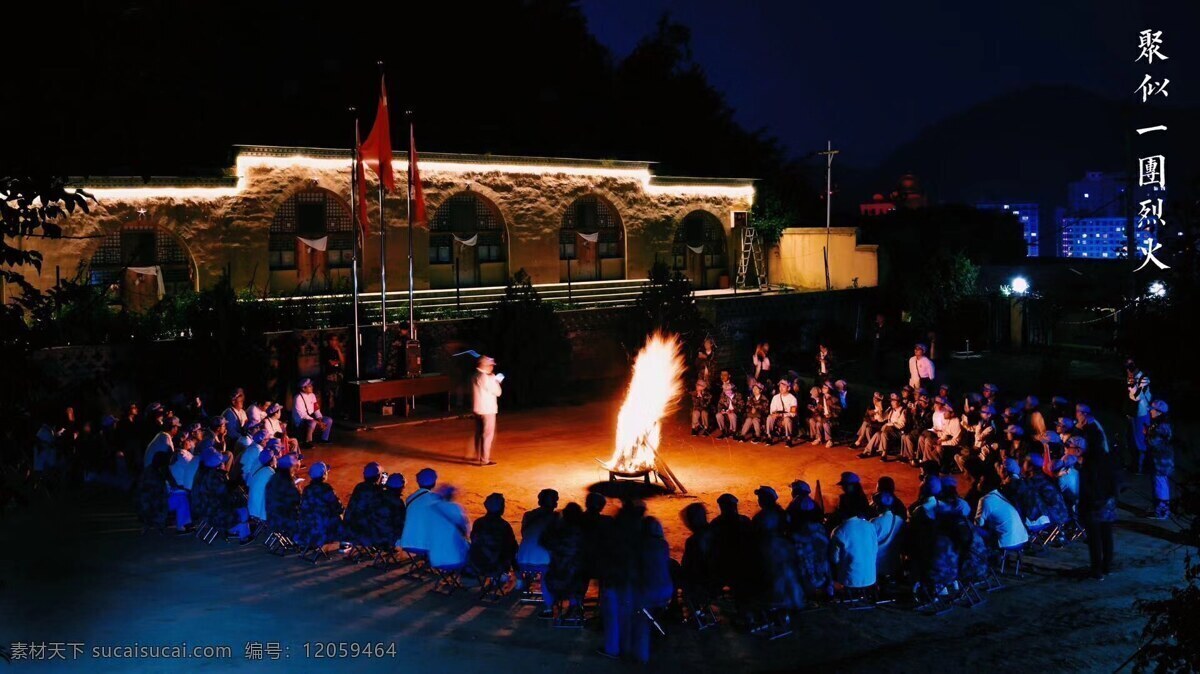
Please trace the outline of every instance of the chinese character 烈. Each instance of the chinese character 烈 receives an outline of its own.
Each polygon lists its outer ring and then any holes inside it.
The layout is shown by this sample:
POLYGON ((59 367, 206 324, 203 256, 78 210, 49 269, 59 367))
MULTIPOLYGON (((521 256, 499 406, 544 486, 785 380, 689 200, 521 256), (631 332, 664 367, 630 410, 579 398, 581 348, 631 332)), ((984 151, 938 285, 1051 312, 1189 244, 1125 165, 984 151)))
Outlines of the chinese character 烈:
POLYGON ((1163 198, 1147 199, 1140 202, 1140 209, 1138 217, 1138 228, 1145 228, 1157 225, 1165 225, 1166 221, 1162 218, 1163 206, 1163 198))

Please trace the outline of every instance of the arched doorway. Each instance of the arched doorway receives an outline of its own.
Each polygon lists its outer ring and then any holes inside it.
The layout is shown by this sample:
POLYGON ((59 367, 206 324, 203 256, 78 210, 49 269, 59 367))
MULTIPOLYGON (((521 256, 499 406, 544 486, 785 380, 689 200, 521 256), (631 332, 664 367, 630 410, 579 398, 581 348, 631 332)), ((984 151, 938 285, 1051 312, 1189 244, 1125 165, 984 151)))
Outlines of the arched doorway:
POLYGON ((606 200, 596 195, 585 195, 575 200, 564 212, 560 233, 560 281, 568 281, 568 273, 572 281, 616 280, 625 278, 624 249, 624 229, 616 209, 606 200))
POLYGON ((468 190, 451 196, 437 208, 430 223, 429 259, 430 266, 429 277, 431 288, 471 287, 504 285, 508 279, 506 230, 500 211, 491 201, 476 193, 468 190))
POLYGON ((132 311, 143 311, 152 307, 164 297, 178 294, 196 289, 196 272, 190 256, 181 241, 171 232, 142 217, 104 236, 88 264, 88 282, 92 285, 110 288, 123 306, 132 311))
POLYGON ((348 207, 337 194, 322 188, 312 187, 294 194, 281 204, 272 221, 269 232, 269 259, 270 287, 277 290, 308 289, 329 289, 332 285, 335 277, 347 274, 352 267, 354 240, 354 229, 348 207))
POLYGON ((676 231, 672 250, 673 268, 685 274, 699 290, 719 287, 721 275, 728 275, 727 243, 724 229, 717 217, 706 211, 698 210, 690 213, 684 217, 676 231))

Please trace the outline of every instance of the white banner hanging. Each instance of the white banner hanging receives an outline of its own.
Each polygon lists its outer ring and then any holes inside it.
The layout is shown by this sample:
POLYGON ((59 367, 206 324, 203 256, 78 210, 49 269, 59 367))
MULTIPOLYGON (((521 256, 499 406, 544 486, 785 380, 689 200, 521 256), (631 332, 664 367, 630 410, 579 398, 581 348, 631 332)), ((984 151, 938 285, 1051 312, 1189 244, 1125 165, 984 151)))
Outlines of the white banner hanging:
POLYGON ((703 254, 704 250, 704 245, 698 246, 690 246, 690 245, 686 247, 692 252, 696 254, 703 254))
POLYGON ((587 242, 594 243, 598 242, 599 232, 595 232, 590 234, 579 232, 578 236, 587 242))
POLYGON ((319 251, 326 251, 328 243, 328 235, 317 239, 308 239, 301 237, 297 237, 298 240, 309 248, 319 251))
POLYGON ((462 239, 456 235, 452 235, 455 241, 461 245, 466 246, 473 247, 477 245, 478 239, 478 235, 476 234, 467 239, 462 239))
POLYGON ((157 296, 160 300, 165 294, 165 284, 160 266, 146 266, 142 267, 127 267, 128 270, 140 275, 153 276, 156 278, 157 292, 157 296))

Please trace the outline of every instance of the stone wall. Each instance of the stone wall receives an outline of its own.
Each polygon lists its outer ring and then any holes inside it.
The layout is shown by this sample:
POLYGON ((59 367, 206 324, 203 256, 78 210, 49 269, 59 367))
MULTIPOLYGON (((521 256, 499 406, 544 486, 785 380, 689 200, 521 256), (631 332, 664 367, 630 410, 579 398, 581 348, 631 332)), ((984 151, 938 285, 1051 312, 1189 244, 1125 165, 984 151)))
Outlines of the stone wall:
MULTIPOLYGON (((625 232, 625 278, 644 278, 657 256, 668 256, 678 223, 693 210, 709 211, 725 226, 730 265, 735 265, 737 247, 732 234, 733 212, 750 210, 754 191, 750 181, 692 180, 685 182, 652 176, 647 164, 538 160, 497 162, 484 157, 434 155, 422 161, 421 174, 429 218, 449 196, 469 189, 496 205, 506 227, 508 273, 524 267, 536 283, 556 283, 560 280, 558 236, 565 210, 577 198, 591 193, 614 205, 625 232)), ((283 202, 298 191, 315 187, 327 189, 349 204, 349 154, 332 152, 317 156, 261 154, 243 150, 231 177, 222 184, 191 186, 181 179, 163 179, 145 186, 133 179, 82 181, 100 200, 90 214, 77 213, 62 225, 74 238, 31 242, 46 255, 41 275, 29 274, 35 286, 52 287, 56 266, 66 278, 90 261, 104 235, 140 218, 170 231, 191 257, 197 287, 209 286, 227 270, 236 288, 249 286, 290 293, 302 279, 294 279, 295 272, 268 272, 269 225, 283 202)), ((388 290, 407 288, 407 216, 403 181, 407 170, 397 158, 397 191, 385 200, 388 290)), ((372 225, 363 256, 364 290, 378 290, 380 274, 380 243, 377 194, 371 177, 368 205, 372 225)), ((414 288, 429 288, 428 229, 414 230, 414 288)), ((334 269, 335 279, 348 273, 334 269)))

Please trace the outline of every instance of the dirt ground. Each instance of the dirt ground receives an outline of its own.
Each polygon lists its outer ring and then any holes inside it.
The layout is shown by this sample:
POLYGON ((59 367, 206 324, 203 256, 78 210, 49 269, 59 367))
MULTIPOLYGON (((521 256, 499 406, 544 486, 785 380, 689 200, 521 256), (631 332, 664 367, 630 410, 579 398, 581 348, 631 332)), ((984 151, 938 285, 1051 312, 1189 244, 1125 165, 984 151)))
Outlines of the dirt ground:
MULTIPOLYGON (((0 642, 83 642, 86 646, 148 644, 229 645, 230 658, 206 660, 89 660, 18 663, 30 671, 413 671, 617 671, 634 667, 596 656, 601 637, 597 629, 563 630, 535 618, 535 607, 507 601, 495 606, 478 603, 472 590, 445 597, 399 575, 335 560, 316 566, 267 554, 261 545, 202 544, 193 538, 143 534, 123 500, 93 498, 41 503, 0 523, 0 642), (395 658, 320 659, 305 655, 304 642, 395 642, 395 658), (284 649, 279 660, 247 660, 246 642, 277 643, 284 649)), ((1026 576, 989 595, 985 604, 933 617, 887 607, 861 612, 829 607, 800 616, 795 635, 771 642, 722 626, 703 632, 670 624, 668 638, 656 640, 650 670, 851 671, 1112 671, 1138 648, 1142 618, 1132 606, 1136 598, 1159 596, 1181 579, 1183 552, 1175 543, 1176 523, 1144 520, 1151 485, 1145 477, 1129 482, 1117 531, 1117 571, 1102 582, 1076 580, 1069 572, 1086 564, 1086 548, 1078 543, 1028 559, 1026 576)), ((472 422, 460 419, 340 435, 338 444, 309 452, 308 461, 327 460, 336 491, 345 500, 368 460, 379 460, 387 471, 404 473, 413 488, 417 469, 435 467, 442 482, 456 485, 471 520, 482 514, 482 499, 495 490, 508 498, 507 518, 516 526, 543 487, 558 489, 562 502, 582 501, 590 486, 608 481, 596 459, 610 456, 617 401, 615 396, 603 402, 500 415, 494 468, 469 465, 472 422)), ((651 514, 661 518, 676 557, 686 536, 678 511, 697 498, 714 512, 717 495, 735 493, 747 515, 757 510, 753 490, 760 484, 773 485, 786 503, 789 483, 798 476, 821 486, 831 500, 840 471, 855 470, 869 490, 880 475, 893 475, 905 503, 916 495, 915 469, 855 458, 850 448, 759 446, 690 437, 681 416, 669 422, 662 451, 690 496, 657 496, 647 501, 651 514)))

